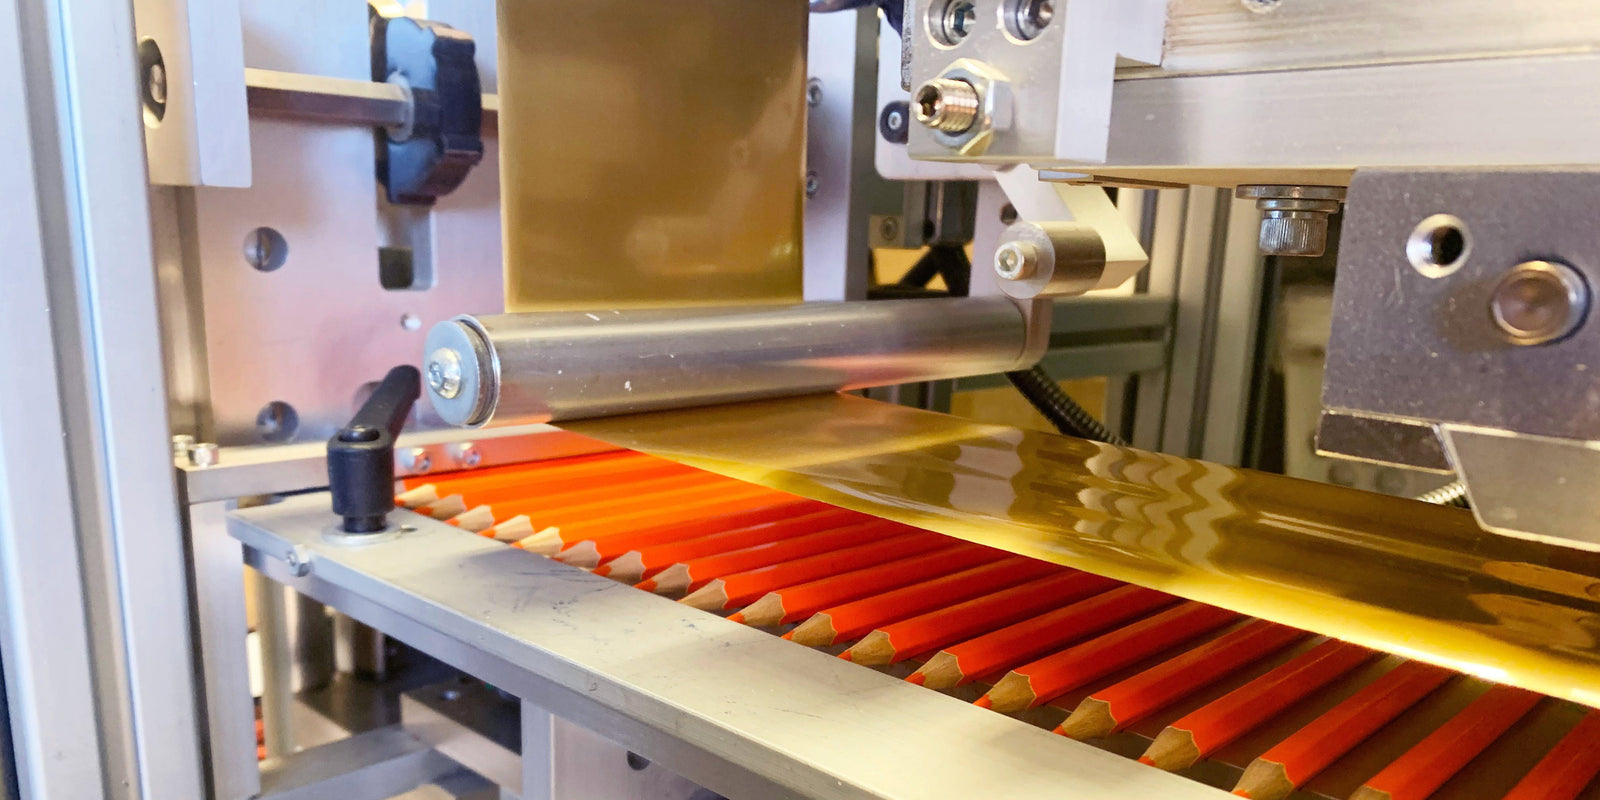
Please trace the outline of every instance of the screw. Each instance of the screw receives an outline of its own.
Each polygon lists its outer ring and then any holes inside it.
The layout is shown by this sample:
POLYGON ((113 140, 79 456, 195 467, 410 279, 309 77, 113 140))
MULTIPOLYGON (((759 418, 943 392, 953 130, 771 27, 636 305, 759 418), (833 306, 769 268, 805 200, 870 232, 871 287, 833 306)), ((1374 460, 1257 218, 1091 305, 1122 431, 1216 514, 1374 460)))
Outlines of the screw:
POLYGON ((281 268, 287 261, 287 244, 282 235, 272 228, 263 226, 255 229, 247 236, 244 247, 244 255, 247 262, 258 271, 271 272, 281 268))
POLYGON ((898 218, 891 216, 886 216, 881 219, 879 223, 879 233, 880 239, 886 242, 893 242, 898 236, 900 231, 898 218))
POLYGON ((422 319, 415 314, 407 313, 402 315, 400 322, 402 329, 409 331, 418 331, 422 326, 422 319))
POLYGON ((811 198, 816 196, 820 188, 820 184, 818 174, 814 171, 808 171, 805 180, 805 191, 806 197, 811 198))
POLYGON ((823 86, 821 80, 817 78, 812 78, 808 80, 806 95, 808 106, 815 108, 821 104, 823 97, 823 86))
POLYGON ((1313 257, 1322 255, 1326 250, 1331 215, 1340 209, 1346 194, 1344 187, 1316 186, 1255 185, 1237 187, 1237 197, 1256 200, 1262 215, 1258 247, 1264 255, 1313 257))
POLYGON ((195 444, 189 451, 189 459, 192 466, 203 468, 215 466, 220 462, 220 447, 215 443, 205 442, 195 444))
POLYGON ((431 355, 426 366, 426 374, 430 391, 447 400, 456 398, 461 394, 463 374, 460 355, 452 349, 440 348, 431 355))
POLYGON ((1241 0, 1241 5, 1247 10, 1251 12, 1260 14, 1269 13, 1277 10, 1281 4, 1281 0, 1241 0))
POLYGON ((402 456, 402 463, 405 468, 415 473, 421 474, 429 472, 432 467, 431 456, 426 448, 414 447, 406 450, 402 456))
POLYGON ((175 459, 187 459, 190 453, 195 446, 196 440, 194 436, 186 434, 176 434, 171 437, 172 454, 175 459))
POLYGON ((457 466, 470 469, 478 467, 482 462, 482 454, 475 444, 469 443, 464 443, 453 446, 452 451, 453 459, 457 466))
POLYGON ((1546 261, 1531 261, 1519 264, 1506 273, 1494 289, 1490 304, 1492 318, 1503 335, 1513 344, 1527 346, 1549 343, 1565 337, 1575 331, 1585 318, 1589 303, 1589 290, 1582 276, 1568 265, 1546 261))
POLYGON ((311 565, 311 555, 304 545, 296 545, 285 554, 284 561, 292 575, 296 577, 302 577, 309 573, 311 565))
POLYGON ((149 65, 145 74, 146 92, 151 101, 158 104, 165 105, 167 101, 167 77, 163 63, 154 63, 149 65))
POLYGON ((998 276, 1005 280, 1027 280, 1037 274, 1040 257, 1039 249, 1031 243, 1019 241, 1012 241, 1001 245, 996 252, 995 269, 998 276))
POLYGON ((913 110, 918 121, 928 127, 945 133, 958 134, 970 130, 977 120, 982 102, 975 87, 967 81, 943 78, 936 78, 926 82, 919 87, 914 96, 913 110))
POLYGON ((885 105, 880 114, 879 123, 880 135, 888 142, 898 144, 905 144, 908 140, 910 112, 908 101, 895 101, 885 105))

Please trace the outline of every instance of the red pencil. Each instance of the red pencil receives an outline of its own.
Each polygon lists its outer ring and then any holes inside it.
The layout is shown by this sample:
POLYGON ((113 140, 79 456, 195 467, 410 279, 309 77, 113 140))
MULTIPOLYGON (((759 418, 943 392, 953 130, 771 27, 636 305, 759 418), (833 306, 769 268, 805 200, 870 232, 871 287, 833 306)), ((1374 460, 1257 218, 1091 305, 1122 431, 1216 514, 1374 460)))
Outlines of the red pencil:
POLYGON ((716 611, 743 607, 774 590, 846 571, 895 561, 920 553, 938 552, 956 546, 951 538, 920 531, 911 531, 880 540, 823 552, 713 579, 680 601, 703 610, 716 611))
POLYGON ((1330 639, 1231 692, 1174 722, 1159 734, 1140 761, 1168 771, 1184 769, 1254 729, 1375 657, 1376 653, 1366 648, 1330 639))
POLYGON ((1574 727, 1502 800, 1575 800, 1600 772, 1600 748, 1595 745, 1600 739, 1600 712, 1590 711, 1574 727))
POLYGON ((769 593, 728 619, 756 626, 770 626, 803 620, 829 607, 951 574, 973 567, 1011 557, 1006 552, 962 542, 953 547, 808 582, 769 593))
POLYGON ((1104 737, 1268 656, 1308 637, 1310 633, 1263 620, 1254 620, 1213 640, 1095 693, 1082 701, 1070 716, 1057 729, 1058 733, 1080 740, 1104 737))
POLYGON ((1195 602, 1185 603, 1128 626, 1017 668, 1002 678, 976 704, 1005 712, 1019 711, 1041 705, 1076 687, 1155 655, 1241 619, 1242 614, 1195 602))
POLYGON ((1439 728, 1371 779, 1352 796, 1350 800, 1425 800, 1454 775, 1488 747, 1543 699, 1541 695, 1514 687, 1494 686, 1439 728))
POLYGON ((700 589, 712 580, 756 569, 885 539, 913 534, 923 537, 938 536, 884 520, 870 519, 866 521, 693 560, 658 573, 655 577, 637 584, 638 588, 663 594, 673 594, 700 589))
POLYGON ((674 564, 836 527, 868 519, 865 515, 842 509, 827 508, 790 517, 744 525, 704 535, 681 539, 674 535, 672 541, 637 548, 602 564, 594 570, 595 574, 630 583, 649 577, 674 564))

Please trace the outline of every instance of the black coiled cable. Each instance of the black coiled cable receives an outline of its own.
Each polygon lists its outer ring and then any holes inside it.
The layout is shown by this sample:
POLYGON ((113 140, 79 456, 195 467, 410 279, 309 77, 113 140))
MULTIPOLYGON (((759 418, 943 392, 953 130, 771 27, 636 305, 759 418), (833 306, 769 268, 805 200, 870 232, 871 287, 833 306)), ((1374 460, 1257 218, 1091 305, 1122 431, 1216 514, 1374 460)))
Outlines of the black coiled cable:
POLYGON ((1115 445, 1127 446, 1128 442, 1108 428, 1064 392, 1060 387, 1041 367, 1037 365, 1028 370, 1007 373, 1007 377, 1023 396, 1048 420, 1063 434, 1085 438, 1115 445))

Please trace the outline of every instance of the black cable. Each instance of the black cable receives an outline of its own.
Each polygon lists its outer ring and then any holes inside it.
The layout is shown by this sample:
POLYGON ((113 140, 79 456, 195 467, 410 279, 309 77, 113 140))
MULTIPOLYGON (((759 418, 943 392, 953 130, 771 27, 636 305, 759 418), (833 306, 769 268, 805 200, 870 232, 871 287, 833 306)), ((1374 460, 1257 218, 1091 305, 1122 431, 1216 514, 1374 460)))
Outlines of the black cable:
POLYGON ((1115 445, 1127 446, 1128 442, 1108 428, 1068 396, 1052 378, 1038 365, 1028 370, 1006 373, 1007 377, 1024 397, 1063 434, 1081 437, 1115 445))

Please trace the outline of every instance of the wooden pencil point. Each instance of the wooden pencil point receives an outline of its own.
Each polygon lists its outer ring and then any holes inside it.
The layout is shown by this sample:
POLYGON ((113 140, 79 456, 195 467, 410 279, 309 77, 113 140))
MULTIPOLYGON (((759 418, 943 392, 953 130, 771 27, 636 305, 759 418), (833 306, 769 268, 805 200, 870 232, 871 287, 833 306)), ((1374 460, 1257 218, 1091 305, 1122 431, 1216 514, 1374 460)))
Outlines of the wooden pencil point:
POLYGON ((518 516, 491 527, 484 532, 500 541, 519 542, 536 533, 529 520, 526 516, 518 516))
POLYGON ((654 593, 657 585, 655 579, 646 579, 635 584, 635 588, 648 592, 654 593))
POLYGON ((1255 800, 1282 800, 1294 792, 1297 786, 1287 776, 1287 771, 1283 764, 1256 758, 1245 770, 1234 790, 1233 794, 1255 800))
POLYGON ((395 500, 397 506, 413 509, 426 505, 438 499, 437 488, 432 484, 425 484, 396 495, 395 500))
POLYGON ((977 707, 988 709, 992 708, 993 704, 987 693, 985 695, 978 698, 974 703, 977 707))
POLYGON ((745 608, 740 613, 746 625, 765 627, 776 625, 782 622, 785 612, 781 595, 774 593, 769 593, 745 608))
POLYGON ((587 568, 592 568, 598 566, 600 560, 597 545, 592 541, 583 541, 561 551, 553 556, 558 560, 569 565, 587 568))
POLYGON ((687 591, 691 584, 692 580, 688 566, 683 564, 675 564, 659 573, 650 580, 638 584, 638 588, 644 588, 647 583, 652 585, 649 590, 659 594, 679 594, 687 591))
POLYGON ((560 551, 562 542, 557 528, 547 528, 520 540, 520 546, 526 550, 547 556, 553 556, 560 551))
POLYGON ((966 676, 961 671, 958 657, 946 652, 941 651, 926 661, 913 677, 920 676, 920 683, 931 689, 944 689, 959 686, 966 676))
POLYGON ((462 495, 456 494, 438 500, 428 505, 427 510, 428 515, 437 520, 443 521, 451 519, 466 512, 467 508, 462 495))
POLYGON ((488 505, 479 505, 451 519, 451 522, 465 530, 478 533, 492 527, 495 523, 492 507, 488 505))
POLYGON ((1166 771, 1176 771, 1184 769, 1196 763, 1202 756, 1191 731, 1168 727, 1157 736, 1139 761, 1166 771))
POLYGON ((1007 673, 985 696, 994 710, 1007 713, 1025 710, 1035 705, 1038 699, 1032 687, 1031 679, 1027 676, 1016 672, 1007 673))
POLYGON ((617 580, 627 582, 636 582, 644 578, 644 567, 641 555, 638 551, 631 551, 608 562, 601 568, 607 571, 600 573, 598 569, 596 574, 605 574, 617 580))
POLYGON ((1392 800, 1392 796, 1390 792, 1380 790, 1367 786, 1363 786, 1350 796, 1350 800, 1392 800))
POLYGON ((1116 731, 1117 722, 1112 715, 1109 704, 1093 697, 1084 699, 1065 721, 1057 728, 1056 732, 1079 741, 1102 738, 1116 731))
POLYGON ((832 619, 827 613, 818 613, 799 625, 786 637, 800 644, 815 647, 832 646, 837 638, 837 633, 832 623, 832 619))
POLYGON ((921 686, 925 685, 925 678, 921 672, 917 672, 907 677, 905 680, 910 683, 921 686))
POLYGON ((886 665, 892 663, 897 653, 888 634, 882 631, 874 631, 850 648, 847 652, 851 660, 858 664, 869 666, 886 665))
POLYGON ((736 612, 736 613, 729 615, 726 619, 733 622, 745 624, 746 622, 743 612, 736 612))
POLYGON ((719 611, 726 608, 728 599, 724 586, 724 582, 720 579, 716 579, 706 585, 682 598, 679 602, 706 611, 719 611))

